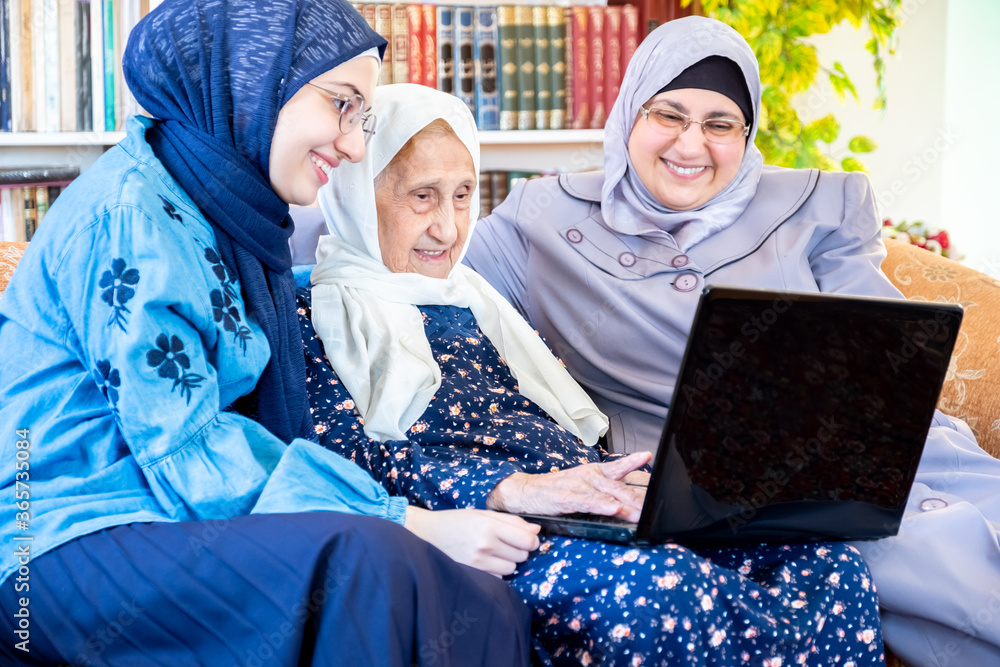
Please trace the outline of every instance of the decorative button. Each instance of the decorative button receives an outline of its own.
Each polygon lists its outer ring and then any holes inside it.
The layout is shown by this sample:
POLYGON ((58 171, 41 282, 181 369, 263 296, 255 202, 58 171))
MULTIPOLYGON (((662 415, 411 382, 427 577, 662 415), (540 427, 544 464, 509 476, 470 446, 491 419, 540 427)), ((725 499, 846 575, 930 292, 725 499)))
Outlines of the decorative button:
POLYGON ((573 244, 580 243, 583 239, 583 234, 579 230, 575 229, 570 229, 566 234, 566 238, 573 244))
POLYGON ((674 286, 677 291, 685 292, 689 292, 698 287, 698 278, 696 274, 692 273, 682 273, 675 279, 674 286))
POLYGON ((945 508, 949 505, 945 500, 938 498, 929 498, 922 501, 920 505, 921 510, 926 511, 931 511, 945 508))
POLYGON ((671 261, 671 265, 676 268, 685 267, 689 262, 689 258, 685 255, 679 255, 674 257, 671 261))
POLYGON ((626 251, 619 255, 618 260, 621 265, 625 267, 629 267, 633 266, 636 262, 636 258, 634 254, 626 251))

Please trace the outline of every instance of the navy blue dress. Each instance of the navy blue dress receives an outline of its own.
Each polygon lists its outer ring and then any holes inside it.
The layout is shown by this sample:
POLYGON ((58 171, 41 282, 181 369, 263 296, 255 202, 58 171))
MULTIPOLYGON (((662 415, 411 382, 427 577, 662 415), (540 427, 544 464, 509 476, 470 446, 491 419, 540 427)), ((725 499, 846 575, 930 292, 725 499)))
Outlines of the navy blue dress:
MULTIPOLYGON (((766 667, 797 665, 884 665, 877 597, 866 564, 854 548, 844 544, 770 545, 750 549, 694 550, 673 544, 641 549, 569 538, 543 538, 540 548, 508 579, 532 610, 536 657, 543 664, 570 665, 756 665, 766 667)), ((599 448, 585 446, 517 392, 517 383, 468 310, 449 306, 421 306, 427 338, 441 369, 443 383, 421 419, 411 427, 406 441, 377 442, 367 438, 354 404, 328 363, 310 322, 310 291, 301 288, 298 295, 312 414, 321 443, 367 469, 393 495, 405 495, 411 503, 432 509, 485 508, 487 495, 498 482, 513 472, 539 473, 605 460, 609 455, 599 448)))

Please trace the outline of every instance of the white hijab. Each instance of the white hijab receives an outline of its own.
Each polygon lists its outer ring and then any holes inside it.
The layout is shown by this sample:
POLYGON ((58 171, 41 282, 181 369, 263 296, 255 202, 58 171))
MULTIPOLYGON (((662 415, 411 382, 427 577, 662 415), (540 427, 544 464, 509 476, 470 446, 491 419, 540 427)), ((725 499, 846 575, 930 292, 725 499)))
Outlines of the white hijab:
MULTIPOLYGON (((406 431, 422 416, 440 385, 441 373, 426 337, 419 305, 451 305, 471 309, 480 327, 512 371, 520 393, 543 409, 561 426, 590 446, 607 430, 608 421, 517 311, 476 273, 458 261, 445 280, 410 273, 392 273, 383 263, 379 242, 373 178, 387 166, 405 143, 435 119, 444 119, 470 151, 478 178, 479 148, 475 121, 465 104, 455 97, 420 85, 398 84, 376 87, 372 110, 378 117, 378 128, 360 164, 343 163, 331 173, 330 182, 320 189, 319 200, 331 234, 321 237, 317 249, 317 264, 312 273, 312 321, 331 364, 364 418, 365 434, 376 440, 406 439, 406 431)), ((469 240, 480 208, 478 191, 471 196, 469 240)))

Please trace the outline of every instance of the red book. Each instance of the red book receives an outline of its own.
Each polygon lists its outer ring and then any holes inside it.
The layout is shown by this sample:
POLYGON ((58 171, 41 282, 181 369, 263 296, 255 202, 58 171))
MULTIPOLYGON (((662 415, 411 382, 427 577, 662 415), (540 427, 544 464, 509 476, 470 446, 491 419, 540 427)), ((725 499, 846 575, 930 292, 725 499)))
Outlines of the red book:
POLYGON ((590 58, 588 44, 588 38, 589 12, 587 6, 573 6, 572 11, 572 23, 571 27, 572 45, 572 99, 571 104, 573 129, 582 129, 590 127, 590 58))
POLYGON ((605 53, 604 30, 605 6, 591 6, 587 8, 589 15, 589 23, 587 32, 590 49, 589 57, 590 91, 589 97, 591 114, 590 121, 590 127, 594 129, 600 129, 604 127, 606 117, 604 92, 605 74, 605 53))
POLYGON ((604 74, 604 106, 605 116, 609 115, 618 94, 622 80, 623 73, 621 56, 622 50, 622 6, 607 6, 605 10, 604 25, 605 65, 604 74))
POLYGON ((423 35, 422 24, 423 10, 421 5, 415 4, 407 4, 406 9, 408 20, 409 61, 408 74, 408 82, 415 84, 424 84, 424 77, 423 66, 424 62, 423 53, 423 35))
POLYGON ((430 4, 421 5, 423 17, 422 23, 423 37, 423 55, 424 59, 423 68, 424 79, 422 83, 432 88, 437 89, 437 72, 438 66, 437 61, 436 20, 436 5, 430 4))
POLYGON ((631 5, 623 5, 622 10, 621 58, 621 65, 620 69, 623 77, 629 63, 638 46, 640 39, 640 35, 639 28, 640 24, 638 7, 631 5))

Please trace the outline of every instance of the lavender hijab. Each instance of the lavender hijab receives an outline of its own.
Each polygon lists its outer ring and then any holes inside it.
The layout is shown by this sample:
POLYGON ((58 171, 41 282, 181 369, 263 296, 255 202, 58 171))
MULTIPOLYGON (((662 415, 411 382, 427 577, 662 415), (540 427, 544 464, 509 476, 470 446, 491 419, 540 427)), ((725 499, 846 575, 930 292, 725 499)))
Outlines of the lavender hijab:
POLYGON ((755 194, 763 163, 762 155, 753 143, 759 121, 761 90, 757 60, 750 46, 735 30, 716 20, 693 16, 668 22, 653 31, 640 45, 627 68, 619 94, 609 114, 604 133, 605 178, 602 190, 602 214, 606 226, 622 234, 673 239, 682 251, 735 222, 755 194), (753 123, 748 137, 746 150, 738 174, 724 189, 699 208, 687 211, 675 211, 663 205, 649 192, 636 174, 628 152, 628 141, 640 107, 687 68, 712 55, 726 57, 735 63, 744 75, 753 105, 753 123))

